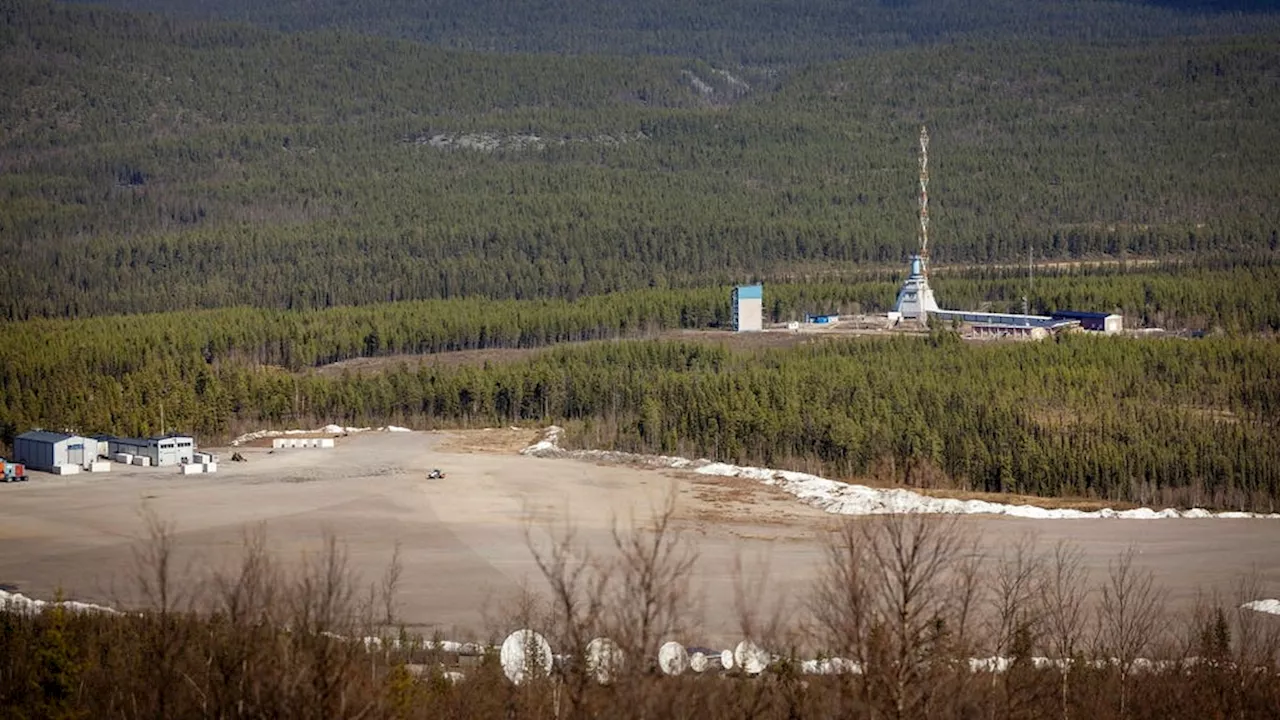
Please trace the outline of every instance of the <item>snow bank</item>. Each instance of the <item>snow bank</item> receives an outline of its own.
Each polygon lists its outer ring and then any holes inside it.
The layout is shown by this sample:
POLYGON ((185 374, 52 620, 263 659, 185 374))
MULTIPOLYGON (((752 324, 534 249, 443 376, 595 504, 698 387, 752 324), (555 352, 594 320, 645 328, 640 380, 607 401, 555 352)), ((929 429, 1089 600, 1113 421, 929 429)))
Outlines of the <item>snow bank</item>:
POLYGON ((854 661, 838 657, 832 658, 802 660, 799 665, 801 672, 805 674, 818 674, 822 675, 841 674, 862 674, 863 670, 861 665, 854 661))
MULTIPOLYGON (((807 674, 861 674, 864 668, 856 661, 838 658, 804 660, 799 663, 800 672, 807 674)), ((1018 658, 1004 656, 972 657, 968 659, 969 672, 999 674, 1007 673, 1019 662, 1018 658)), ((1140 657, 1132 660, 1129 666, 1129 672, 1164 672, 1180 667, 1187 667, 1198 663, 1199 659, 1194 657, 1184 658, 1180 660, 1156 660, 1140 657)), ((1041 656, 1034 656, 1021 659, 1038 670, 1051 669, 1064 670, 1075 664, 1073 659, 1058 659, 1041 656)), ((1083 664, 1094 669, 1104 669, 1108 667, 1120 667, 1121 661, 1116 658, 1098 658, 1083 661, 1083 664)))
POLYGON ((492 152, 499 150, 532 150, 541 151, 548 147, 558 147, 573 144, 595 144, 609 146, 618 146, 647 139, 643 132, 632 133, 583 135, 570 137, 546 138, 531 133, 509 134, 505 135, 494 133, 437 133, 429 136, 423 135, 413 140, 417 146, 425 145, 441 150, 458 149, 492 152))
POLYGON ((536 443, 522 449, 520 453, 524 455, 530 455, 540 457, 557 457, 569 454, 559 447, 559 438, 563 431, 562 427, 551 425, 544 431, 542 439, 536 443))
POLYGON ((436 641, 410 637, 403 641, 397 637, 384 638, 376 636, 368 636, 360 639, 366 650, 378 650, 382 649, 395 650, 435 650, 440 652, 475 656, 482 655, 493 649, 480 643, 445 640, 436 641))
POLYGON ((21 613, 38 613, 54 606, 60 606, 74 612, 101 612, 114 614, 118 612, 111 608, 94 604, 72 601, 52 602, 29 598, 20 593, 10 593, 0 589, 0 608, 21 613))
POLYGON ((1211 512, 1197 507, 1186 510, 1141 508, 1119 511, 1108 508, 1096 511, 1084 511, 1069 509, 1048 509, 1030 505, 1017 505, 977 500, 964 500, 930 497, 907 489, 876 488, 832 480, 805 473, 674 457, 594 450, 569 451, 560 448, 559 441, 564 429, 550 425, 538 442, 523 449, 521 453, 529 456, 568 458, 691 470, 698 474, 751 479, 779 488, 808 504, 833 514, 856 516, 901 513, 956 514, 985 514, 1048 520, 1053 519, 1200 519, 1204 518, 1237 519, 1257 518, 1280 519, 1280 513, 1211 512))
POLYGON ((869 515, 912 512, 936 514, 986 514, 1038 519, 1132 519, 1137 520, 1195 518, 1215 518, 1230 519, 1257 518, 1280 519, 1280 513, 1264 514, 1236 512, 1213 513, 1199 508, 1186 510, 1141 508, 1119 511, 1107 508, 1096 511, 1084 511, 1069 509, 1048 509, 1030 505, 1016 505, 977 500, 964 500, 931 497, 905 489, 875 488, 831 480, 805 473, 717 463, 708 463, 693 470, 700 474, 748 478, 782 489, 810 505, 834 514, 847 515, 869 515))
POLYGON ((588 450, 565 450, 558 445, 563 429, 558 426, 550 426, 544 432, 540 441, 521 450, 520 454, 548 458, 564 458, 659 468, 692 469, 707 464, 708 460, 692 460, 678 457, 658 455, 648 455, 618 451, 588 450))
POLYGON ((246 442, 263 438, 285 437, 291 435, 340 435, 367 432, 413 432, 410 428, 391 425, 374 428, 364 427, 339 426, 334 424, 330 424, 317 429, 260 430, 241 435, 231 441, 230 446, 238 446, 246 442))
POLYGON ((1280 600, 1276 599, 1263 599, 1246 603, 1241 606, 1243 608, 1265 613, 1275 614, 1280 615, 1280 600))

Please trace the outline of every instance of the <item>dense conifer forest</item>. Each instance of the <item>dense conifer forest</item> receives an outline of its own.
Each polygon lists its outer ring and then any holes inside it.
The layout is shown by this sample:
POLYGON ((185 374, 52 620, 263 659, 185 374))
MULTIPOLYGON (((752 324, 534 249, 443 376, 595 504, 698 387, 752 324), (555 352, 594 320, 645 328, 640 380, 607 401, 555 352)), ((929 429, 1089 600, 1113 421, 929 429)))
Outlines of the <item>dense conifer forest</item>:
POLYGON ((692 58, 483 54, 325 30, 287 35, 245 26, 199 23, 28 0, 14 0, 4 12, 0 157, 0 252, 14 259, 0 293, 0 316, 15 319, 238 306, 313 308, 410 299, 467 297, 566 298, 648 287, 697 287, 779 275, 808 264, 843 270, 870 264, 898 267, 915 243, 916 138, 922 123, 930 125, 934 244, 937 264, 1016 260, 1032 249, 1046 258, 1272 251, 1277 247, 1280 146, 1280 50, 1266 33, 1110 41, 998 39, 906 46, 838 61, 764 69, 692 58))
MULTIPOLYGON (((398 423, 420 427, 568 423, 573 443, 819 470, 841 478, 881 474, 880 481, 1042 495, 1070 494, 1124 501, 1270 509, 1280 492, 1280 460, 1270 439, 1280 430, 1280 291, 1280 264, 1241 269, 1148 268, 1129 272, 1061 273, 1040 279, 1037 304, 1115 307, 1136 320, 1148 313, 1223 334, 1205 339, 1130 340, 1067 338, 1046 344, 967 346, 946 329, 924 338, 812 340, 787 349, 735 351, 716 341, 692 344, 653 338, 664 329, 717 327, 727 323, 727 288, 634 291, 571 301, 436 300, 301 312, 250 308, 14 323, 0 327, 0 427, 6 439, 31 426, 136 434, 158 433, 162 404, 169 423, 211 440, 261 426, 398 423), (648 337, 623 344, 606 342, 552 349, 527 358, 476 365, 418 364, 414 356, 464 349, 534 348, 566 342, 648 337), (324 365, 355 357, 410 356, 375 373, 320 371, 324 365)), ((883 308, 892 301, 893 283, 876 281, 768 285, 771 319, 788 320, 812 312, 883 308)), ((1006 297, 1025 288, 1021 277, 966 277, 961 273, 937 282, 945 298, 1006 297)))
POLYGON ((201 18, 238 20, 287 31, 335 28, 483 51, 589 54, 670 54, 748 64, 812 62, 909 45, 1011 37, 1051 40, 1091 41, 1259 31, 1276 28, 1276 0, 871 0, 761 2, 750 0, 706 0, 693 5, 675 0, 632 2, 580 0, 546 0, 534 3, 515 3, 502 0, 434 0, 425 4, 401 0, 312 0, 308 2, 255 3, 248 0, 106 0, 107 5, 201 18))
POLYGON ((130 434, 158 432, 161 403, 170 422, 211 442, 250 427, 330 422, 442 425, 566 423, 572 442, 813 469, 833 475, 986 490, 1269 509, 1280 492, 1279 422, 1280 238, 1280 59, 1273 12, 1134 2, 1050 3, 799 3, 748 15, 727 0, 676 13, 666 4, 632 5, 608 18, 568 1, 519 7, 478 31, 488 4, 444 4, 410 24, 399 3, 201 4, 180 18, 29 0, 0 5, 0 250, 7 259, 0 312, 0 440, 35 426, 130 434), (916 235, 916 134, 929 125, 935 286, 945 306, 999 310, 1072 308, 1123 312, 1129 324, 1203 331, 1209 339, 1141 342, 1069 338, 1039 346, 960 345, 952 333, 753 350, 653 339, 669 329, 725 327, 729 284, 764 280, 767 320, 888 310, 916 235), (407 362, 367 374, 322 369, 341 360, 474 349, 539 348, 572 341, 600 341, 477 366, 407 362), (1024 273, 1029 252, 1043 265, 1031 285, 1024 273), (210 22, 203 14, 260 24, 210 22))

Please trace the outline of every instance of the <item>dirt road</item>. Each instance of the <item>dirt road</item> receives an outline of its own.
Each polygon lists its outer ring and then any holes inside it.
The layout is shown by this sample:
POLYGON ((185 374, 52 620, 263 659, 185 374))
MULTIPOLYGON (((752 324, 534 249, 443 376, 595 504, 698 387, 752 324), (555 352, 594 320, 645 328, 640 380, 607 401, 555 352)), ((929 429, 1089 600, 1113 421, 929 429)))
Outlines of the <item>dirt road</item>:
MULTIPOLYGON (((767 569, 768 581, 750 595, 749 606, 801 608, 822 563, 822 534, 839 519, 803 505, 777 490, 745 480, 704 477, 567 460, 526 457, 473 444, 472 449, 427 433, 366 433, 339 439, 336 449, 244 450, 248 463, 223 462, 216 474, 183 476, 174 469, 115 466, 109 473, 55 476, 36 473, 30 483, 0 486, 0 587, 47 599, 60 587, 67 597, 102 603, 137 603, 134 554, 143 531, 140 513, 145 505, 175 527, 184 587, 190 588, 212 568, 232 563, 246 528, 264 522, 271 549, 286 562, 318 548, 323 533, 332 532, 347 545, 351 564, 367 582, 378 582, 399 540, 404 567, 399 606, 402 616, 421 630, 468 639, 506 630, 498 616, 527 580, 539 586, 526 535, 530 518, 539 538, 546 523, 570 521, 586 544, 602 553, 610 550, 612 522, 641 518, 671 490, 677 493, 677 523, 700 554, 688 619, 696 636, 685 640, 727 646, 738 638, 735 560, 741 559, 751 577, 767 569), (426 472, 434 466, 446 470, 446 479, 428 482, 426 472)), ((1097 582, 1116 553, 1133 544, 1173 604, 1186 607, 1199 589, 1229 593, 1238 578, 1256 569, 1267 597, 1280 597, 1280 520, 1048 521, 971 516, 962 522, 967 530, 982 534, 989 552, 1034 532, 1043 548, 1063 538, 1079 544, 1097 582)))

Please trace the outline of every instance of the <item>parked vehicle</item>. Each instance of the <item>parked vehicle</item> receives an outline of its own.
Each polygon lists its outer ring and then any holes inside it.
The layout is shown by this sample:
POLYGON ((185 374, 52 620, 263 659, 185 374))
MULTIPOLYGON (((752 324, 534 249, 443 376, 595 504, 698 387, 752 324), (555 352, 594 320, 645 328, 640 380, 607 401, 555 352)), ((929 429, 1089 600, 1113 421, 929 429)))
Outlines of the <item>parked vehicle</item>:
POLYGON ((428 475, 428 479, 444 479, 445 475, 442 471, 437 468, 433 468, 428 475))
POLYGON ((4 482, 23 482, 29 479, 25 471, 25 465, 18 463, 13 463, 0 458, 0 479, 4 482))

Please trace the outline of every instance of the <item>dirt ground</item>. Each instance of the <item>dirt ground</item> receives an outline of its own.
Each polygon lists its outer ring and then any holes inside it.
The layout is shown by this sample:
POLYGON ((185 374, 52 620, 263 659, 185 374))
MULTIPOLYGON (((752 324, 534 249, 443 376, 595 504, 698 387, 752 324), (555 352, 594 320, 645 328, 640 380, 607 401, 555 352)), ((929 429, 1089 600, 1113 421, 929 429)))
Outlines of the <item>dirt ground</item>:
MULTIPOLYGON (((608 551, 613 522, 643 521, 668 492, 677 492, 677 522, 699 555, 693 595, 688 605, 691 634, 684 642, 729 647, 741 636, 735 600, 746 580, 768 578, 746 593, 749 607, 782 609, 788 618, 799 613, 823 562, 823 534, 840 519, 804 505, 781 491, 746 480, 522 456, 514 451, 532 438, 534 431, 503 429, 462 433, 362 433, 340 439, 335 449, 240 448, 248 462, 232 463, 225 448, 217 474, 182 476, 173 468, 112 467, 110 473, 55 476, 36 472, 29 483, 0 486, 0 587, 47 599, 59 588, 71 599, 125 605, 136 602, 134 553, 143 530, 141 511, 145 505, 175 526, 183 586, 192 589, 213 568, 231 564, 247 527, 264 523, 271 548, 282 560, 295 561, 318 548, 323 533, 332 532, 346 544, 352 565, 367 582, 378 582, 399 540, 404 568, 398 607, 403 617, 421 630, 464 639, 487 638, 503 624, 498 616, 526 583, 539 588, 526 534, 531 520, 537 538, 548 523, 569 521, 592 550, 608 551), (428 481, 425 473, 434 466, 448 473, 444 480, 428 481)), ((1175 607, 1188 607, 1199 590, 1229 595, 1239 577, 1256 570, 1265 597, 1280 597, 1280 520, 1042 521, 972 516, 962 522, 967 531, 981 534, 990 553, 1032 532, 1045 549, 1062 538, 1080 545, 1096 584, 1112 558, 1131 544, 1175 607)))

